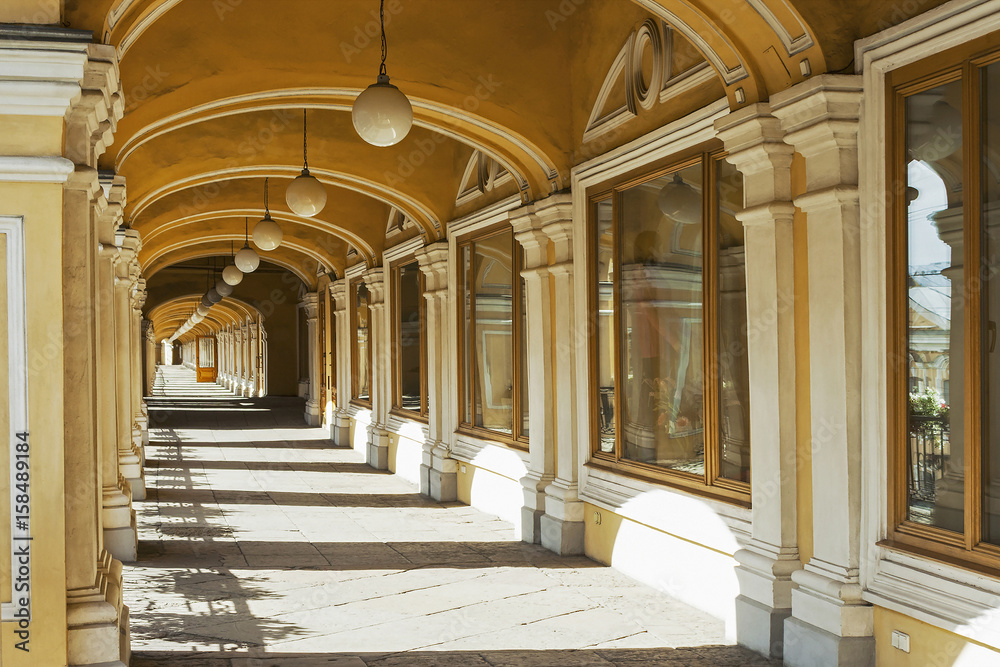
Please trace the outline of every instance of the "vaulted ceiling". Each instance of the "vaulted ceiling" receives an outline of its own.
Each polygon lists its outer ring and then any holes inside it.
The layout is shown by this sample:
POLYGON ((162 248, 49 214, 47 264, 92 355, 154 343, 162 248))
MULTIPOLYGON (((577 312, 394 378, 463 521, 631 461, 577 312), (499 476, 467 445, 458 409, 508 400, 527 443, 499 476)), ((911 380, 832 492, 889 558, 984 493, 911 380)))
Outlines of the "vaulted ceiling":
MULTIPOLYGON (((356 135, 349 116, 354 99, 375 80, 381 55, 376 0, 65 0, 64 21, 69 27, 87 29, 118 50, 126 113, 101 164, 127 178, 126 219, 144 236, 140 259, 147 281, 165 266, 197 258, 229 254, 230 244, 242 245, 246 218, 252 226, 263 214, 264 178, 270 178, 271 211, 285 232, 283 246, 261 256, 296 273, 311 288, 322 270, 339 275, 351 261, 377 264, 394 218, 404 222, 392 243, 420 234, 429 240, 441 237, 447 222, 499 199, 518 195, 527 202, 568 187, 571 167, 723 97, 733 109, 756 102, 811 75, 850 67, 854 40, 900 19, 898 5, 885 0, 831 3, 825 0, 386 0, 389 75, 414 105, 415 127, 399 145, 383 149, 368 145, 356 135), (309 113, 309 167, 328 189, 328 206, 313 219, 291 214, 283 199, 286 187, 302 168, 302 109, 309 113)), ((923 0, 919 12, 941 0, 923 0)))

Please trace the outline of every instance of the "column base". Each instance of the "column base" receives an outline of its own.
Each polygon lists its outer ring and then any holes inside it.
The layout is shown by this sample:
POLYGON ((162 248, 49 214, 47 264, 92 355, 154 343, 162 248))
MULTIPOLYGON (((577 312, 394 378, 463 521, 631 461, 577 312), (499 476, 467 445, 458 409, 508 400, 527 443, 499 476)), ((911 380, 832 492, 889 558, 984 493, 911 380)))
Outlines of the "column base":
POLYGON ((67 605, 67 634, 68 666, 73 667, 83 666, 98 667, 125 667, 122 654, 118 609, 102 599, 99 593, 75 600, 71 598, 67 605))
POLYGON ((541 518, 545 515, 545 503, 546 495, 544 490, 552 480, 552 475, 543 476, 535 472, 530 472, 521 479, 524 495, 524 502, 521 512, 521 531, 522 541, 528 543, 541 544, 542 540, 541 518))
POLYGON ((453 502, 457 500, 457 471, 447 472, 435 469, 435 468, 422 465, 421 467, 422 493, 439 502, 453 502), (425 475, 427 482, 427 492, 423 491, 425 475))
POLYGON ((583 521, 567 521, 544 513, 540 518, 540 533, 542 546, 560 555, 579 555, 585 553, 584 542, 585 525, 583 521))
POLYGON ((321 413, 319 403, 311 400, 306 402, 305 406, 304 419, 309 426, 319 426, 321 422, 321 413))
POLYGON ((840 637, 791 616, 784 622, 784 664, 790 667, 875 667, 875 637, 840 637))
POLYGON ((115 528, 104 528, 103 533, 105 549, 116 559, 123 562, 135 562, 137 558, 137 545, 138 541, 136 520, 133 513, 130 526, 115 528))
POLYGON ((735 601, 737 643, 756 652, 771 658, 781 659, 783 655, 785 620, 790 617, 791 609, 777 609, 769 607, 741 594, 735 601))
POLYGON ((352 444, 350 440, 350 418, 346 415, 336 414, 331 425, 331 438, 335 446, 340 447, 351 448, 352 444))
POLYGON ((389 440, 388 433, 380 428, 373 426, 369 426, 369 435, 366 460, 368 465, 373 468, 379 470, 387 470, 388 466, 389 440))
POLYGON ((133 500, 145 500, 147 495, 144 478, 141 474, 137 477, 130 477, 126 476, 125 479, 128 483, 131 491, 131 496, 133 500))

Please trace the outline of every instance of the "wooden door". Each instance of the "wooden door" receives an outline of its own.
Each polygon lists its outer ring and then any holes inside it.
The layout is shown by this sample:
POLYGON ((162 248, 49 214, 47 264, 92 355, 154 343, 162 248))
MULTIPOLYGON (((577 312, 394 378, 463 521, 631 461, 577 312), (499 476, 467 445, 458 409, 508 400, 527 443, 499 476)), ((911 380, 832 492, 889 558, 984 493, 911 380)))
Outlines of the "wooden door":
POLYGON ((210 336, 198 336, 196 345, 197 359, 196 365, 197 369, 197 382, 213 382, 216 380, 217 368, 216 341, 214 337, 210 336))

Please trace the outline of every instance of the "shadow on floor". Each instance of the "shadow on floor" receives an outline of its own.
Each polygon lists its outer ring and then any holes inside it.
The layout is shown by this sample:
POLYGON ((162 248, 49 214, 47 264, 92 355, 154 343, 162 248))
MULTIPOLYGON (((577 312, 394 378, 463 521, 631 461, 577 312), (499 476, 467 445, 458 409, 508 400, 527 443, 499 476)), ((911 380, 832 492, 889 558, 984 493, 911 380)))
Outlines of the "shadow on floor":
POLYGON ((185 667, 315 667, 331 665, 342 667, 578 667, 602 666, 637 667, 641 665, 653 665, 695 667, 738 667, 779 666, 779 662, 769 660, 740 647, 728 646, 701 646, 680 648, 646 649, 538 650, 468 651, 415 651, 402 653, 272 654, 143 652, 133 653, 132 667, 162 667, 179 665, 185 667))

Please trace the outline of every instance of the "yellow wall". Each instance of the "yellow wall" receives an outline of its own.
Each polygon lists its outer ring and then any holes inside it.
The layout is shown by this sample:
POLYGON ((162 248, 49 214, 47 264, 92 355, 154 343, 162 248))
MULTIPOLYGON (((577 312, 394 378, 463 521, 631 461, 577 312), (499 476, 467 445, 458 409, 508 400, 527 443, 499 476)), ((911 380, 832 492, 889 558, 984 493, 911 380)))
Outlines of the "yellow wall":
MULTIPOLYGON (((805 214, 796 208, 793 221, 795 311, 794 315, 796 366, 796 447, 797 451, 796 486, 797 535, 801 562, 806 563, 811 558, 813 549, 813 533, 812 456, 811 443, 809 313, 808 252, 805 214)), ((791 172, 793 197, 803 194, 806 189, 804 158, 796 152, 793 158, 791 172)))
POLYGON ((876 664, 880 667, 987 667, 1000 664, 1000 652, 955 634, 899 613, 880 607, 875 607, 874 614, 876 646, 876 664), (892 633, 894 629, 909 635, 909 654, 892 646, 892 633))
POLYGON ((3 0, 0 4, 0 23, 54 24, 60 22, 62 15, 62 0, 3 0))
MULTIPOLYGON (((27 327, 29 382, 29 428, 31 448, 31 475, 30 479, 32 552, 32 621, 30 625, 30 653, 16 650, 15 624, 4 623, 0 632, 0 661, 6 667, 66 664, 66 639, 64 483, 62 324, 62 295, 61 272, 52 270, 53 259, 62 256, 62 186, 58 184, 28 184, 0 183, 0 214, 23 215, 25 219, 28 318, 27 327)), ((0 480, 0 495, 9 495, 8 476, 0 480)), ((0 456, 7 458, 10 452, 5 445, 0 456)))

